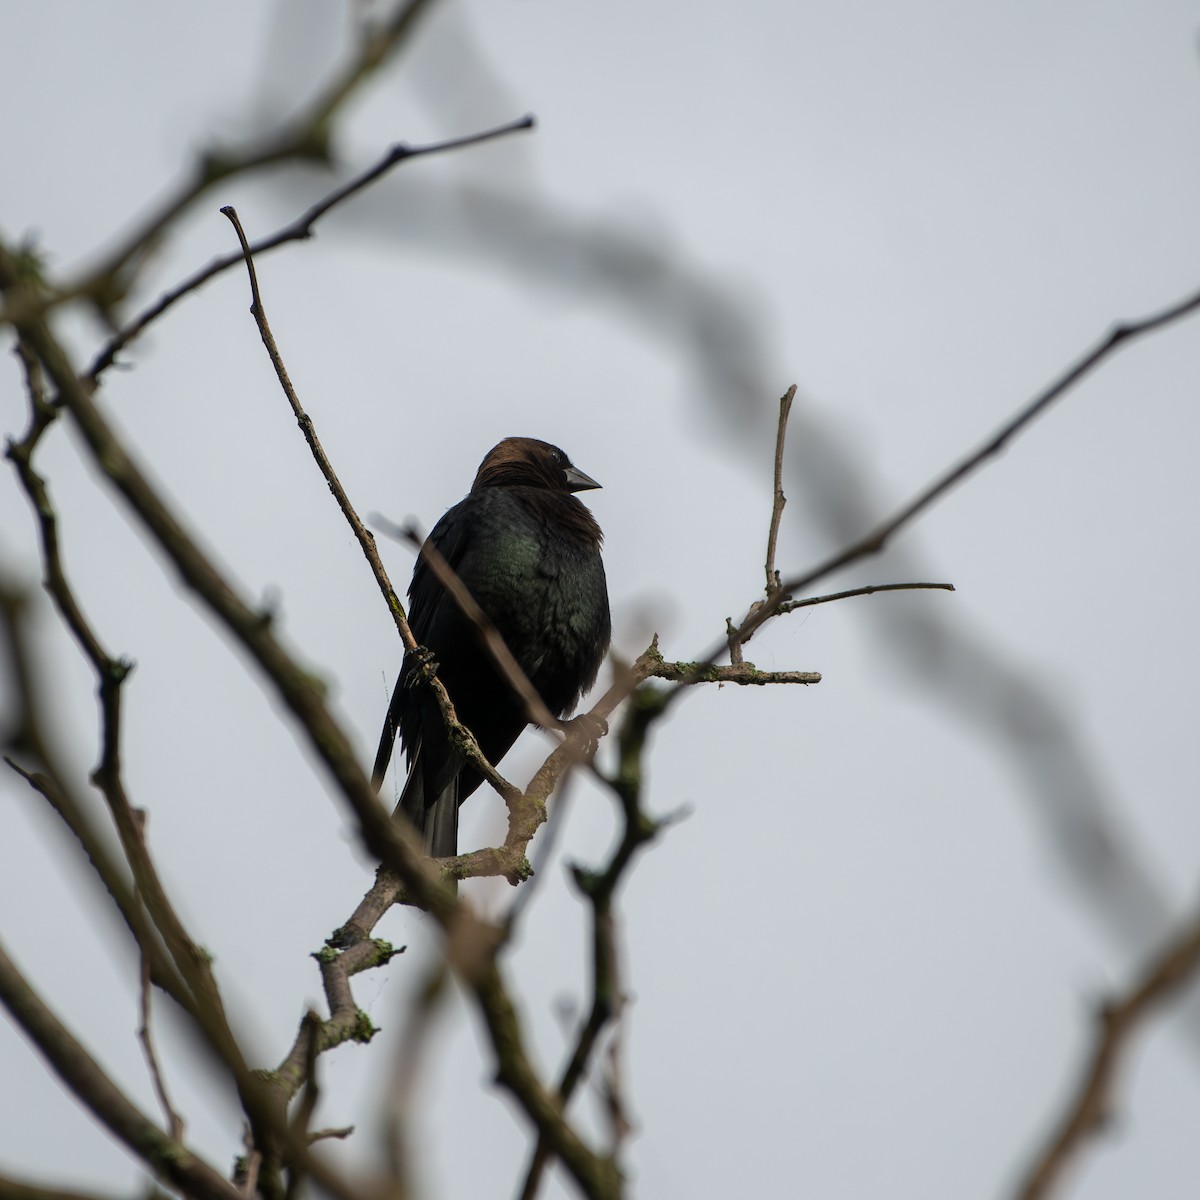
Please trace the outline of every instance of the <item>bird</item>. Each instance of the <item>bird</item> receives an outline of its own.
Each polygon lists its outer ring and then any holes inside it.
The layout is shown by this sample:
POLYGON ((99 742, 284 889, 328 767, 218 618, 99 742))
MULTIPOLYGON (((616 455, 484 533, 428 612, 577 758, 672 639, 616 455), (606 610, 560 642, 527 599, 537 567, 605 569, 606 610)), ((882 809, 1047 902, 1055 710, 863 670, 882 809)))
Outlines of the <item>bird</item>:
MULTIPOLYGON (((441 516, 426 540, 436 548, 489 618, 552 715, 568 716, 596 679, 611 639, 611 618, 601 550, 602 532, 593 514, 574 494, 602 486, 578 468, 561 448, 533 437, 507 437, 490 450, 481 462, 468 495, 441 516)), ((430 659, 462 722, 472 732, 487 762, 497 765, 529 722, 526 705, 497 668, 475 628, 420 555, 408 590, 410 629, 423 651, 406 653, 392 696, 373 769, 373 786, 380 788, 399 735, 409 772, 396 808, 413 826, 430 858, 456 856, 459 807, 484 781, 450 740, 435 694, 425 683, 421 664, 430 659)))

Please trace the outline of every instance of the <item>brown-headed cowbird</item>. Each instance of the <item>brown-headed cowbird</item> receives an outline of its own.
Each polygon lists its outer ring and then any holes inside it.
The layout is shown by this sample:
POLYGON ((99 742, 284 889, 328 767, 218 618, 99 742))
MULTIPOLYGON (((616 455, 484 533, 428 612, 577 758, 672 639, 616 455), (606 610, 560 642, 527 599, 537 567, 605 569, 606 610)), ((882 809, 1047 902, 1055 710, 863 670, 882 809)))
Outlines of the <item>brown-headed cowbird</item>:
MULTIPOLYGON (((482 461, 469 494, 438 521, 428 537, 493 623, 551 713, 565 717, 594 682, 609 644, 611 628, 605 575, 600 554, 602 535, 594 516, 572 493, 601 486, 573 465, 563 450, 538 439, 513 437, 498 443, 482 461)), ((373 769, 376 788, 386 772, 397 732, 404 747, 409 772, 398 807, 421 835, 427 853, 436 858, 457 854, 458 806, 482 783, 482 777, 450 742, 435 696, 423 682, 413 655, 405 654, 373 769)), ((473 732, 487 761, 497 765, 529 721, 524 703, 500 674, 472 626, 422 557, 418 559, 409 588, 411 629, 418 642, 430 652, 460 720, 473 732)))

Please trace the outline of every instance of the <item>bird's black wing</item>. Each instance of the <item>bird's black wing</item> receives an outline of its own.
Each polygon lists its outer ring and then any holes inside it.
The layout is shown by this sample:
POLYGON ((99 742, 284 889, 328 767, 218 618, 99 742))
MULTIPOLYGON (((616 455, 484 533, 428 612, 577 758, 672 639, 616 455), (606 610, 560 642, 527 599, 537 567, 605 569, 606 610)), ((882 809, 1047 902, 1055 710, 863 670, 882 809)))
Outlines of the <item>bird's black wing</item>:
MULTIPOLYGON (((409 625, 418 644, 425 646, 443 605, 454 603, 441 586, 424 556, 418 558, 409 587, 409 625)), ((427 538, 456 573, 471 541, 469 497, 444 513, 427 538)), ((414 664, 410 655, 406 654, 394 688, 372 771, 373 786, 379 788, 390 764, 396 738, 402 729, 402 716, 406 706, 405 688, 410 686, 409 675, 414 664)), ((417 752, 419 737, 415 730, 408 749, 410 762, 417 752)))

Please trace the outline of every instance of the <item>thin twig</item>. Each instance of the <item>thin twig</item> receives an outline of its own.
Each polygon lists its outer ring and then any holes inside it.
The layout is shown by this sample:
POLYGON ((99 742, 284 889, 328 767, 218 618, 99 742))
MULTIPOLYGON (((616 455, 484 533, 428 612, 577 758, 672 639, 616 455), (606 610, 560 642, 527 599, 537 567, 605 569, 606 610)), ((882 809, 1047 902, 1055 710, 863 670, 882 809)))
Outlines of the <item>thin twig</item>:
MULTIPOLYGON (((69 582, 61 554, 58 516, 45 480, 33 467, 33 454, 47 425, 42 368, 25 339, 18 340, 18 354, 24 367, 31 410, 31 423, 23 439, 9 442, 6 452, 32 505, 40 537, 44 585, 52 598, 63 621, 91 665, 97 679, 102 721, 100 761, 91 778, 104 796, 137 888, 132 913, 148 912, 199 1007, 211 1016, 210 1034, 231 1050, 233 1041, 208 959, 188 934, 166 894, 145 843, 143 815, 129 802, 122 777, 121 742, 122 687, 130 672, 130 663, 107 653, 69 582)), ((139 934, 136 922, 129 926, 137 939, 144 964, 148 961, 148 940, 139 934)), ((83 838, 79 819, 71 818, 78 837, 83 838)), ((163 985, 160 971, 154 981, 163 985)), ((61 795, 60 784, 52 790, 61 795)), ((39 789, 50 800, 50 792, 39 789)))
POLYGON ((602 1079, 602 1094, 611 1132, 612 1156, 617 1157, 634 1126, 629 1117, 624 1096, 624 1021, 617 1020, 608 1042, 605 1058, 605 1067, 602 1079))
MULTIPOLYGON (((357 194, 395 166, 412 158, 433 155, 491 140, 536 127, 533 115, 525 116, 491 129, 439 142, 413 146, 403 142, 395 144, 373 165, 327 195, 286 226, 250 245, 251 255, 260 255, 288 243, 313 237, 315 224, 332 209, 357 194)), ((243 260, 243 253, 231 253, 219 257, 183 280, 123 327, 105 344, 85 374, 85 379, 94 384, 103 372, 113 365, 119 352, 179 301, 215 277, 243 260)))
MULTIPOLYGON (((251 312, 280 384, 317 465, 366 558, 395 623, 405 649, 412 652, 418 648, 404 609, 391 583, 378 552, 374 537, 360 519, 317 436, 314 423, 302 406, 290 378, 266 316, 251 248, 235 209, 230 205, 220 210, 229 219, 237 234, 248 273, 252 296, 251 312)), ((426 673, 425 684, 431 688, 448 726, 471 764, 506 798, 518 796, 519 790, 505 780, 483 754, 473 734, 458 719, 447 691, 433 671, 426 673)))
POLYGON ((956 590, 952 583, 944 582, 910 582, 879 585, 868 585, 839 592, 797 600, 784 601, 777 606, 777 612, 785 614, 797 609, 809 607, 855 597, 871 595, 880 592, 889 592, 915 590, 942 590, 952 592, 956 590))
POLYGON ((1060 1122, 1033 1163, 1015 1194, 1018 1200, 1044 1200, 1060 1182, 1068 1166, 1081 1152, 1086 1141, 1102 1132, 1111 1123, 1116 1078, 1134 1035, 1143 1027, 1154 1009, 1164 1004, 1200 973, 1200 916, 1196 917, 1167 945, 1124 999, 1104 1005, 1097 1015, 1096 1031, 1091 1056, 1060 1122))
POLYGON ((767 593, 779 584, 779 575, 775 565, 778 534, 786 499, 782 484, 785 441, 788 419, 798 386, 794 383, 781 398, 775 448, 773 490, 773 504, 769 530, 765 568, 767 593))
POLYGON ((405 649, 411 651, 416 649, 417 643, 409 627, 404 611, 377 551, 374 537, 360 519, 320 442, 313 421, 304 409, 295 390, 268 322, 260 291, 252 249, 233 206, 225 206, 220 211, 232 223, 241 247, 241 256, 247 268, 252 297, 251 312, 282 389, 313 457, 366 558, 392 614, 405 649))
POLYGON ((1123 344, 1169 325, 1200 310, 1200 291, 1184 300, 1146 318, 1120 323, 1105 337, 1023 407, 988 440, 937 478, 892 516, 858 541, 808 571, 780 585, 783 592, 802 591, 817 580, 857 560, 881 552, 894 535, 955 486, 971 475, 991 458, 999 454, 1006 444, 1123 344))
POLYGON ((377 1031, 355 1003, 350 984, 353 975, 384 966, 394 957, 404 952, 405 947, 396 948, 382 939, 372 939, 364 934, 340 953, 330 946, 312 955, 319 965, 323 988, 330 1015, 314 1029, 308 1013, 302 1021, 294 1042, 274 1073, 285 1098, 290 1099, 304 1087, 308 1080, 312 1053, 321 1054, 349 1041, 367 1044, 377 1031))
MULTIPOLYGON (((750 606, 749 613, 757 612, 774 594, 780 583, 779 573, 776 567, 777 541, 786 499, 783 489, 783 470, 786 429, 797 387, 794 383, 780 399, 774 454, 772 511, 770 516, 765 567, 765 589, 767 600, 757 600, 750 606)), ((740 627, 726 617, 726 635, 731 666, 739 669, 744 663, 743 644, 749 640, 749 634, 743 635, 740 627)))
MULTIPOLYGON (((1170 325, 1200 310, 1199 291, 1149 317, 1117 324, 1109 334, 1062 372, 1062 374, 1014 414, 992 437, 929 484, 899 510, 862 538, 801 574, 794 576, 769 589, 767 601, 753 604, 733 635, 727 635, 705 655, 698 667, 713 663, 735 640, 743 644, 760 627, 775 616, 790 594, 810 588, 816 581, 856 561, 880 553, 895 534, 1001 451, 1005 445, 1122 345, 1170 325)), ((672 694, 671 703, 682 694, 678 688, 672 694)))
POLYGON ((185 1132, 185 1124, 171 1100, 165 1084, 165 1078, 157 1055, 152 1032, 151 968, 147 959, 143 955, 140 965, 140 988, 139 1005, 140 1017, 138 1035, 156 1096, 166 1118, 171 1137, 182 1142, 185 1132))
POLYGON ((196 1200, 238 1200, 238 1191, 214 1169, 165 1132, 135 1106, 42 1001, 0 945, 0 1000, 72 1093, 91 1111, 98 1121, 162 1178, 196 1200))

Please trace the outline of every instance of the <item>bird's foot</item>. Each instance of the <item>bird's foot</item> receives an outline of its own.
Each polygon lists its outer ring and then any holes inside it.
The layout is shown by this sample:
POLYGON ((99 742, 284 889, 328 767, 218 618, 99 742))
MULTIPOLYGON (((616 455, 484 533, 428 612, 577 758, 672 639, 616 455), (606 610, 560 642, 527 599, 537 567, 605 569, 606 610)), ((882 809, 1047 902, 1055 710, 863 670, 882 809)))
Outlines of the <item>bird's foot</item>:
POLYGON ((590 759, 596 752, 600 739, 607 735, 610 729, 606 720, 589 712, 560 723, 560 730, 566 735, 567 741, 577 748, 581 758, 590 759))
POLYGON ((410 654, 412 664, 405 678, 405 686, 409 688, 418 686, 430 680, 436 675, 439 665, 430 649, 419 645, 410 654))

